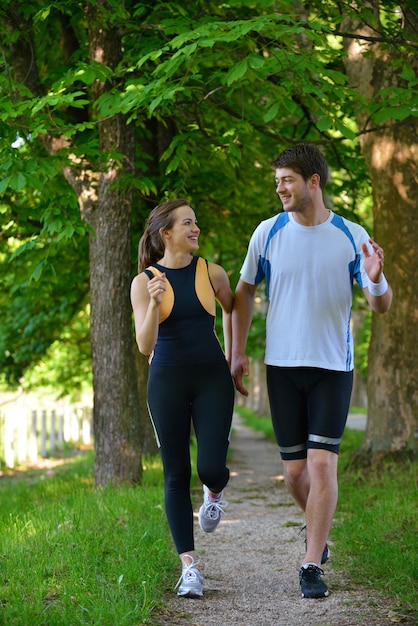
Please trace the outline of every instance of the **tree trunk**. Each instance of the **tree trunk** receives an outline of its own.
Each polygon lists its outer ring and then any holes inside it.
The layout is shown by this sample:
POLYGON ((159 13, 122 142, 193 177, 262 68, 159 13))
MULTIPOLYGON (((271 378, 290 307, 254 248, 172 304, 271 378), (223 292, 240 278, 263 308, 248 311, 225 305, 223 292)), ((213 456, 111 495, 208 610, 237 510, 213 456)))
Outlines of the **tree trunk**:
MULTIPOLYGON (((145 425, 147 416, 146 403, 139 398, 133 346, 132 311, 129 297, 131 277, 131 192, 118 184, 123 175, 134 171, 134 152, 135 130, 133 125, 128 126, 121 115, 104 120, 99 126, 99 142, 104 161, 99 165, 75 157, 72 165, 63 167, 63 174, 77 195, 82 215, 94 231, 90 238, 91 342, 94 396, 95 478, 97 485, 125 481, 136 483, 141 480, 142 472, 141 456, 142 436, 141 425, 145 425), (109 156, 111 152, 118 153, 118 158, 109 156)), ((120 36, 116 26, 107 24, 113 18, 108 5, 104 0, 86 5, 86 19, 89 31, 90 58, 94 61, 115 69, 122 56, 120 36)), ((34 94, 41 94, 41 88, 30 27, 14 7, 10 7, 7 20, 10 28, 22 33, 10 49, 15 78, 26 85, 34 94)), ((63 30, 60 43, 64 57, 70 58, 78 44, 67 24, 65 16, 61 16, 63 30)), ((72 144, 68 137, 46 134, 39 137, 50 154, 72 144)), ((93 85, 94 101, 109 88, 107 84, 96 81, 93 85)), ((87 110, 76 112, 78 116, 87 114, 87 110)), ((147 371, 147 365, 142 363, 142 371, 147 371)))
MULTIPOLYGON (((134 128, 119 115, 101 122, 99 129, 99 143, 105 161, 97 174, 96 199, 83 214, 95 232, 90 236, 91 336, 94 397, 95 477, 97 486, 110 482, 139 482, 142 474, 140 412, 133 345, 132 314, 129 296, 131 277, 131 237, 130 233, 131 193, 118 185, 123 174, 133 170, 134 156, 134 128), (109 156, 111 150, 123 155, 122 161, 118 162, 109 156)), ((87 6, 91 59, 115 68, 121 56, 121 47, 118 32, 111 27, 107 28, 104 18, 110 16, 102 2, 87 6)), ((107 84, 95 82, 95 97, 107 89, 107 84)))
POLYGON ((146 394, 148 374, 148 357, 141 354, 138 349, 135 342, 134 350, 136 366, 138 390, 140 409, 140 419, 141 437, 142 453, 145 455, 154 455, 158 453, 158 449, 154 430, 150 418, 148 410, 146 394))
MULTIPOLYGON (((418 150, 418 119, 412 116, 401 122, 389 121, 382 130, 367 133, 369 121, 368 112, 364 111, 358 115, 357 120, 361 134, 361 147, 372 182, 374 206, 374 238, 385 250, 385 273, 394 291, 393 303, 389 312, 383 316, 373 314, 368 370, 368 419, 366 435, 358 458, 371 462, 378 457, 393 453, 416 452, 417 448, 418 374, 418 292, 417 288, 418 258, 416 254, 418 243, 418 214, 416 206, 418 150)), ((348 54, 346 65, 351 85, 371 102, 380 88, 391 86, 396 87, 402 80, 390 63, 394 58, 389 48, 376 43, 359 45, 359 41, 349 40, 345 47, 348 54)), ((368 26, 346 22, 345 27, 359 35, 375 35, 368 26)), ((404 22, 416 30, 418 26, 417 16, 411 11, 404 22)), ((367 3, 374 8, 376 19, 379 3, 375 1, 367 3)), ((418 62, 416 58, 409 61, 417 70, 418 62)))
MULTIPOLYGON (((90 220, 95 232, 90 241, 91 334, 94 399, 95 469, 96 485, 102 485, 109 481, 122 481, 139 482, 142 473, 141 456, 140 408, 137 388, 136 371, 132 345, 131 307, 129 299, 130 277, 130 225, 128 205, 129 199, 115 189, 108 190, 107 179, 104 185, 99 184, 99 196, 94 218, 90 220)), ((100 177, 107 176, 105 171, 100 177)))
POLYGON ((417 187, 418 146, 415 142, 418 135, 418 125, 416 118, 386 134, 362 141, 362 148, 371 177, 374 193, 375 238, 384 247, 386 263, 385 271, 394 291, 394 299, 390 312, 384 316, 373 315, 371 340, 369 352, 368 383, 368 426, 363 446, 364 452, 376 454, 412 449, 416 450, 416 442, 418 395, 418 292, 416 288, 416 279, 418 268, 416 253, 418 244, 418 216, 414 198, 417 187))

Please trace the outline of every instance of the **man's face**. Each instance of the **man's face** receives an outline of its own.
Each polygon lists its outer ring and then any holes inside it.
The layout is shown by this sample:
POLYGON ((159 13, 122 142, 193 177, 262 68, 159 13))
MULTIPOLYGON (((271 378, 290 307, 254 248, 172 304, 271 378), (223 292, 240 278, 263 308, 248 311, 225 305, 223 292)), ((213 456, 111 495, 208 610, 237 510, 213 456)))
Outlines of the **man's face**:
POLYGON ((276 191, 283 205, 284 211, 294 211, 301 212, 312 205, 312 200, 310 192, 309 181, 306 183, 301 175, 289 168, 277 168, 275 171, 276 191))

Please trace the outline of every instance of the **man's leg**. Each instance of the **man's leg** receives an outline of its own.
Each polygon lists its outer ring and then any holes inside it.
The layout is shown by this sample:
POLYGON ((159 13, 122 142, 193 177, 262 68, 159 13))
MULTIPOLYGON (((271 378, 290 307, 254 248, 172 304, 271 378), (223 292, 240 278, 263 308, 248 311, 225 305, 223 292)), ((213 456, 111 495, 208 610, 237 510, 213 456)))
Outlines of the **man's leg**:
POLYGON ((308 460, 307 464, 310 484, 309 493, 306 503, 305 515, 307 530, 307 549, 303 563, 312 562, 320 566, 323 551, 327 541, 337 503, 338 495, 337 470, 338 455, 330 451, 319 449, 309 449, 308 454, 308 460))
POLYGON ((288 490, 303 511, 305 511, 308 498, 310 485, 307 461, 306 457, 305 459, 289 460, 283 460, 285 483, 288 490))
POLYGON ((305 514, 307 529, 307 550, 303 563, 312 562, 320 565, 323 551, 327 541, 336 507, 338 494, 337 473, 338 454, 319 449, 309 449, 307 459, 283 461, 286 486, 291 494, 305 514))

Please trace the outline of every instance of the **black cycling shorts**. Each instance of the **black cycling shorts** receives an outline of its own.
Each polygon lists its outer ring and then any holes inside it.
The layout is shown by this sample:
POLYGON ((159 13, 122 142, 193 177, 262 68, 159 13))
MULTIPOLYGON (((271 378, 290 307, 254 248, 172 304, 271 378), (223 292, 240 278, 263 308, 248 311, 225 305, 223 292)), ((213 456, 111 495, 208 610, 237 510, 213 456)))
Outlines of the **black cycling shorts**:
POLYGON ((343 372, 310 367, 283 367, 267 365, 267 381, 272 421, 282 460, 304 459, 307 455, 307 448, 325 449, 338 454, 341 440, 347 418, 353 383, 353 371, 343 372))

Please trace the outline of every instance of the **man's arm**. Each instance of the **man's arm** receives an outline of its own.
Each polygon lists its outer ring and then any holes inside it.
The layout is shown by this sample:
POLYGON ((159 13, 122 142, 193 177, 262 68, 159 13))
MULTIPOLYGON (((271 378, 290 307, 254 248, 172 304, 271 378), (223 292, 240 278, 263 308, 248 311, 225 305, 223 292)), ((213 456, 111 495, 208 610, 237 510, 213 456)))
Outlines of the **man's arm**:
POLYGON ((367 274, 369 280, 369 284, 362 288, 366 298, 372 310, 377 313, 382 314, 386 313, 389 309, 391 305, 393 293, 391 287, 389 286, 383 273, 384 259, 384 251, 376 242, 371 239, 368 241, 372 247, 372 254, 365 243, 362 246, 364 257, 364 268, 367 274))

